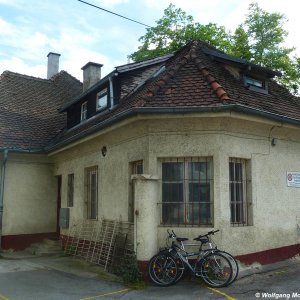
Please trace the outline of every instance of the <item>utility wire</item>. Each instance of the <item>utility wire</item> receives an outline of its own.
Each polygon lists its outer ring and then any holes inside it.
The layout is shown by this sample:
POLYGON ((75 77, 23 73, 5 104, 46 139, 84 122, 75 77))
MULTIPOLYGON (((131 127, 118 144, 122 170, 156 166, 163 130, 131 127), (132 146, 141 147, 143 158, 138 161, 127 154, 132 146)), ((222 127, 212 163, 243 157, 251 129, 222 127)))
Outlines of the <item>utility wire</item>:
POLYGON ((103 8, 87 2, 80 0, 77 1, 84 3, 85 4, 93 7, 104 11, 117 16, 128 20, 136 23, 147 27, 152 27, 150 26, 135 20, 129 18, 124 16, 108 10, 103 8))

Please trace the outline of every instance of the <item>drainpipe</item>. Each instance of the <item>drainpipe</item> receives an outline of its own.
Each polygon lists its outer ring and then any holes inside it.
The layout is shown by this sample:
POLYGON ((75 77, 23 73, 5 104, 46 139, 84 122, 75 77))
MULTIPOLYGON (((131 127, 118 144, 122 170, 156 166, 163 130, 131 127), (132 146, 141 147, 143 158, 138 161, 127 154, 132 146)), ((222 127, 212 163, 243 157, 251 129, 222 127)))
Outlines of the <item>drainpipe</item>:
POLYGON ((0 180, 1 180, 0 185, 0 250, 2 246, 1 242, 2 238, 2 226, 3 208, 4 190, 5 175, 7 158, 8 156, 8 151, 6 148, 3 152, 3 159, 1 163, 1 167, 0 180))
POLYGON ((111 109, 118 103, 115 103, 114 92, 113 78, 119 75, 117 74, 119 73, 115 73, 108 77, 109 82, 110 98, 111 109))

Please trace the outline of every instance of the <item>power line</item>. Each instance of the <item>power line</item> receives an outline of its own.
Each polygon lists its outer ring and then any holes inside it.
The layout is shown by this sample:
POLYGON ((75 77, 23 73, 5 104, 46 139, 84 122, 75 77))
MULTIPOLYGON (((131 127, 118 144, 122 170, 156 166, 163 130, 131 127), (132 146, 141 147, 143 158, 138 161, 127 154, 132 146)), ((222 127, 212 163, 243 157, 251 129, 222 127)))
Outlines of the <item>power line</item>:
POLYGON ((147 27, 152 27, 148 25, 135 20, 129 18, 124 16, 108 10, 103 8, 87 2, 80 0, 77 1, 81 2, 85 4, 93 7, 104 11, 117 16, 128 20, 136 23, 147 27))

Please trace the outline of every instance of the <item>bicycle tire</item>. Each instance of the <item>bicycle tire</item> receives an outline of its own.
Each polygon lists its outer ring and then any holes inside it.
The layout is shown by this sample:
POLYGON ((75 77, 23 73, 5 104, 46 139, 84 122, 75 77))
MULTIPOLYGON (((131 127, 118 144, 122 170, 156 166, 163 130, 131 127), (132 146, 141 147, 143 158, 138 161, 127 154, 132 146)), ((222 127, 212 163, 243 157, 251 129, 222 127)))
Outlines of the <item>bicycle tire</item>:
POLYGON ((229 253, 225 251, 221 250, 217 250, 219 254, 220 253, 222 254, 227 258, 228 258, 232 266, 233 272, 232 277, 229 284, 231 284, 237 279, 239 272, 239 266, 237 260, 229 253))
POLYGON ((149 262, 148 267, 148 274, 150 278, 153 283, 159 286, 166 287, 175 284, 178 280, 177 281, 178 275, 178 270, 177 265, 175 260, 170 254, 164 253, 159 253, 154 256, 153 256, 149 262))
POLYGON ((203 258, 199 262, 200 266, 199 267, 200 273, 202 278, 207 285, 211 287, 224 287, 229 285, 232 277, 233 272, 232 265, 227 257, 217 252, 213 252, 215 253, 210 253, 203 258))

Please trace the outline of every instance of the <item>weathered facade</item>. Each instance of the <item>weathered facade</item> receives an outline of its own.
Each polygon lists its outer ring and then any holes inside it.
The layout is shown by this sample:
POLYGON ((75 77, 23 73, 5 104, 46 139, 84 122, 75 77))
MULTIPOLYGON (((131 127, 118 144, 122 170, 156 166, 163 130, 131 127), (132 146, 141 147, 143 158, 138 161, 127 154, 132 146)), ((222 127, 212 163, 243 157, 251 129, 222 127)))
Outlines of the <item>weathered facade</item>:
MULTIPOLYGON (((93 85, 85 85, 84 91, 62 105, 60 111, 67 114, 66 128, 48 142, 43 150, 47 155, 44 165, 50 163, 44 171, 52 177, 52 185, 59 184, 59 196, 62 208, 69 208, 71 226, 79 220, 88 219, 98 222, 103 218, 134 222, 135 249, 139 261, 145 262, 165 243, 166 229, 171 227, 177 234, 193 238, 214 228, 221 231, 215 238, 219 246, 238 256, 240 260, 246 263, 258 262, 265 263, 281 260, 299 253, 300 189, 288 183, 288 174, 295 176, 300 169, 298 162, 300 150, 300 103, 298 98, 289 94, 287 90, 275 83, 272 78, 280 74, 219 52, 205 43, 194 41, 172 55, 118 67, 104 78, 96 80, 89 78, 93 85)), ((56 194, 48 191, 46 203, 50 203, 56 194)), ((68 229, 60 228, 61 236, 68 236, 68 229)), ((101 68, 101 65, 89 63, 86 67, 101 68)))
POLYGON ((0 215, 0 225, 1 247, 5 249, 11 248, 20 250, 25 248, 33 242, 49 237, 53 238, 59 236, 59 229, 57 225, 57 211, 60 205, 57 195, 57 183, 58 179, 54 177, 54 164, 44 151, 44 147, 51 141, 64 126, 66 119, 66 115, 57 113, 62 104, 76 96, 82 89, 82 84, 76 79, 63 71, 58 73, 57 54, 50 53, 48 57, 51 79, 42 79, 6 71, 0 76, 0 215), (54 56, 55 65, 53 69, 51 60, 54 56))

